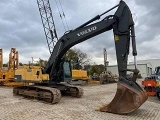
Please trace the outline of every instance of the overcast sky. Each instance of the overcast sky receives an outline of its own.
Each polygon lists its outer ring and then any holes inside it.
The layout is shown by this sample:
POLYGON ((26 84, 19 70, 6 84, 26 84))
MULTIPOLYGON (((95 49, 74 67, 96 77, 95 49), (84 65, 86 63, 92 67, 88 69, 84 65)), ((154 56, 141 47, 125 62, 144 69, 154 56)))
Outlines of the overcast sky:
MULTIPOLYGON (((37 0, 0 0, 0 46, 3 50, 4 56, 4 63, 8 62, 8 57, 11 47, 16 48, 19 53, 19 62, 26 63, 31 60, 32 56, 36 61, 39 58, 47 60, 50 56, 42 25, 39 13, 37 4, 37 0)), ((134 19, 138 54, 137 59, 140 60, 156 58, 160 58, 159 56, 160 52, 160 21, 160 0, 133 0, 135 1, 128 0, 124 0, 130 8, 134 19)), ((104 12, 119 3, 119 0, 57 0, 58 6, 61 11, 59 1, 60 1, 62 6, 69 29, 74 29, 95 16, 104 12)), ((110 64, 116 64, 116 60, 115 49, 112 30, 111 30, 97 36, 81 43, 73 47, 82 50, 80 51, 87 53, 92 59, 91 63, 103 64, 103 48, 107 49, 108 56, 108 60, 110 64)), ((60 17, 59 16, 59 12, 55 2, 55 0, 50 0, 52 11, 57 32, 59 38, 64 34, 65 30, 60 17)), ((129 61, 133 61, 133 57, 129 54, 129 61)), ((108 15, 113 15, 116 9, 114 11, 107 14, 108 15)), ((64 22, 65 26, 66 24, 65 20, 64 22)))

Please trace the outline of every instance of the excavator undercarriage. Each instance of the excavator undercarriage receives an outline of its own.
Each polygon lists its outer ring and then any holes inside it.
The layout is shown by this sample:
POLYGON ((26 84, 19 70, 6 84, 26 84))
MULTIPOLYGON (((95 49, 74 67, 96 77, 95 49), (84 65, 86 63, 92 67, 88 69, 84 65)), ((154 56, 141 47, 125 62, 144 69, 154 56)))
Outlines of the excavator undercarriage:
POLYGON ((58 103, 60 100, 62 95, 64 95, 80 98, 83 94, 83 89, 80 87, 70 85, 65 83, 57 84, 51 84, 50 82, 49 86, 45 84, 45 86, 41 86, 42 84, 37 85, 25 86, 14 87, 13 90, 13 94, 16 96, 21 96, 32 99, 35 99, 49 103, 53 103, 51 104, 58 103))
POLYGON ((83 96, 83 92, 84 93, 82 88, 78 86, 74 86, 64 82, 58 83, 54 83, 46 82, 44 83, 34 83, 34 85, 18 86, 13 88, 13 94, 16 96, 22 96, 27 98, 36 99, 50 103, 58 103, 60 100, 62 95, 70 96, 79 98, 83 96))

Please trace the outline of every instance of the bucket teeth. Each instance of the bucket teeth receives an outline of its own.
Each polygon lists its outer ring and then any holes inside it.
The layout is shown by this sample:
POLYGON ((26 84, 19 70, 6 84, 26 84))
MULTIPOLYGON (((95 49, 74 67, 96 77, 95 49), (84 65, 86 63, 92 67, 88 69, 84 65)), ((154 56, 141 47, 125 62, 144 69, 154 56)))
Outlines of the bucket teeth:
POLYGON ((105 108, 109 105, 107 104, 106 104, 102 105, 102 106, 95 109, 97 111, 101 111, 101 109, 105 108))

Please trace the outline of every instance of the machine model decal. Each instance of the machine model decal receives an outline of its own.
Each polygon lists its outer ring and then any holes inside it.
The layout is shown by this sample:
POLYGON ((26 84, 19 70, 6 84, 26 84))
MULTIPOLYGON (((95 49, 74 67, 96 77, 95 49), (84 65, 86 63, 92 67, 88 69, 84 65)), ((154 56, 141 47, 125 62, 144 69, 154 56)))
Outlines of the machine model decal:
POLYGON ((77 36, 82 36, 86 34, 96 30, 98 28, 95 26, 92 27, 78 33, 77 32, 77 36))

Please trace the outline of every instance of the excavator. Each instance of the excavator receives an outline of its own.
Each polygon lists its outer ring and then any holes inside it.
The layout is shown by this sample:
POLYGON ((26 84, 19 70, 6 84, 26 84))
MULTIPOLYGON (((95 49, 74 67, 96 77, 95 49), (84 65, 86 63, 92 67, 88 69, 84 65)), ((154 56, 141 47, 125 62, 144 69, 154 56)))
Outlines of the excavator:
MULTIPOLYGON (((83 96, 83 89, 78 86, 70 85, 71 77, 71 67, 70 62, 65 59, 65 54, 70 48, 79 43, 80 43, 100 34, 113 29, 115 45, 116 53, 118 68, 119 75, 119 79, 117 83, 117 91, 114 98, 110 103, 99 108, 98 110, 102 112, 106 112, 118 114, 127 114, 132 112, 139 108, 148 98, 147 93, 138 85, 136 81, 139 70, 137 69, 136 60, 137 53, 135 36, 134 23, 131 12, 127 4, 122 0, 117 5, 113 7, 101 14, 96 16, 78 27, 72 30, 65 32, 63 36, 59 39, 54 47, 50 57, 46 66, 42 69, 43 73, 49 74, 49 80, 45 82, 41 83, 36 83, 30 86, 19 86, 13 88, 13 94, 17 96, 24 96, 24 97, 36 99, 51 103, 57 103, 61 100, 61 95, 69 95, 74 97, 78 97, 78 98, 83 96), (129 52, 130 46, 130 42, 132 42, 132 47, 133 51, 132 53, 134 57, 135 62, 135 69, 127 69, 127 63, 129 52), (102 20, 101 17, 107 13, 116 8, 117 8, 116 12, 112 15, 105 16, 102 20), (131 78, 126 76, 127 71, 133 72, 133 77, 131 78), (97 23, 96 20, 100 20, 97 23)), ((37 71, 37 77, 39 75, 37 71)))

